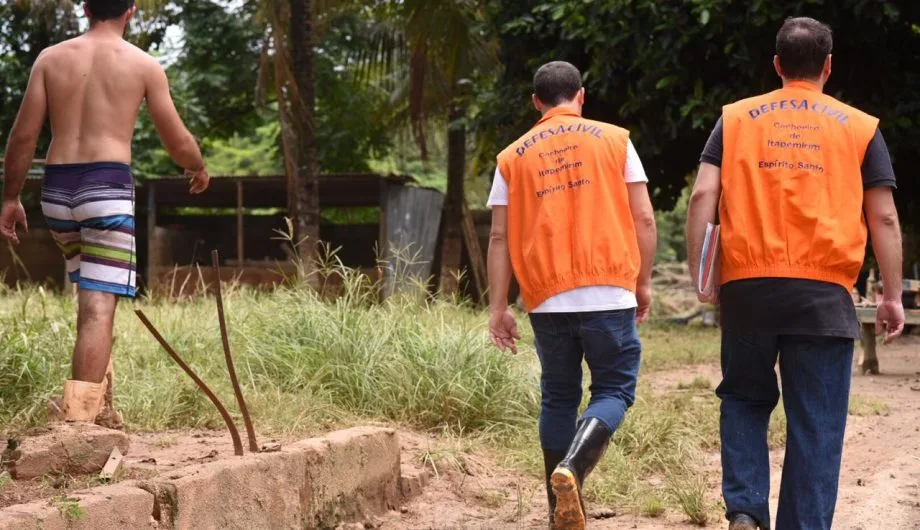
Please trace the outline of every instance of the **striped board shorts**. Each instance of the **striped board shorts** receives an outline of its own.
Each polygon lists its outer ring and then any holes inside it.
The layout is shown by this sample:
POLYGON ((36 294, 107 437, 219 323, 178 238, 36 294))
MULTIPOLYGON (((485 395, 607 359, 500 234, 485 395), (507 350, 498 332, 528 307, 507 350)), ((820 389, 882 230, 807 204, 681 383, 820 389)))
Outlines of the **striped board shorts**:
POLYGON ((120 163, 99 162, 95 163, 47 165, 42 189, 41 204, 46 221, 55 241, 64 254, 69 280, 78 285, 79 289, 97 291, 128 297, 136 296, 136 254, 134 208, 134 181, 129 166, 120 163))

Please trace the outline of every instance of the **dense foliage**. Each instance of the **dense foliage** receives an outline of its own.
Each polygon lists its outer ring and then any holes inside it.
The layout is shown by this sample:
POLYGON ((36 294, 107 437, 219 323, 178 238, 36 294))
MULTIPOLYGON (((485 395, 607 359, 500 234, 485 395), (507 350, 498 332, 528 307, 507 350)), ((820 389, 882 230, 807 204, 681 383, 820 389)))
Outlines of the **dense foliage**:
POLYGON ((504 129, 506 141, 534 119, 526 98, 533 69, 548 59, 567 59, 584 70, 589 99, 586 114, 629 127, 653 181, 668 191, 659 197, 667 204, 678 198, 686 175, 695 168, 702 147, 724 104, 778 87, 778 80, 771 66, 775 35, 785 16, 810 15, 829 23, 835 31, 834 71, 827 91, 879 117, 901 178, 901 198, 906 200, 920 192, 911 170, 918 160, 915 147, 920 141, 920 8, 911 1, 845 0, 790 0, 776 1, 696 0, 681 2, 660 2, 652 0, 564 0, 542 1, 504 0, 493 2, 494 23, 501 28, 504 74, 493 93, 491 124, 518 124, 504 129))
MULTIPOLYGON (((491 0, 375 2, 317 2, 316 93, 315 129, 320 170, 341 171, 376 169, 415 171, 443 179, 447 107, 458 97, 453 83, 466 78, 472 82, 469 106, 468 196, 481 199, 488 187, 497 151, 533 123, 536 116, 529 103, 533 69, 548 59, 566 59, 583 69, 588 95, 587 116, 628 126, 655 188, 655 205, 670 210, 695 169, 701 149, 724 104, 778 86, 771 64, 776 30, 787 15, 812 15, 835 28, 834 72, 827 91, 879 117, 899 178, 898 201, 907 230, 920 231, 920 187, 912 170, 920 160, 920 4, 910 0, 690 0, 672 3, 649 0, 491 0)), ((186 119, 221 172, 260 174, 281 172, 280 131, 273 87, 261 80, 273 50, 259 2, 232 4, 218 0, 154 2, 130 33, 132 41, 161 54, 167 27, 181 27, 182 41, 167 63, 175 97, 186 119)), ((8 132, 32 63, 40 48, 78 33, 78 18, 66 1, 19 0, 0 4, 0 123, 1 134, 8 132)), ((159 174, 175 171, 164 155, 146 116, 139 126, 136 151, 140 173, 159 174)))

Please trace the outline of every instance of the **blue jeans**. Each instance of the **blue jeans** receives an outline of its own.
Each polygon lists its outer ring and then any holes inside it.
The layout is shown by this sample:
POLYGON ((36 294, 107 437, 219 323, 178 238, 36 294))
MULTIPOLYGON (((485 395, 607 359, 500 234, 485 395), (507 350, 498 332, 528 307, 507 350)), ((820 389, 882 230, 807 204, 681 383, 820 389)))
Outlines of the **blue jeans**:
POLYGON ((641 344, 637 333, 635 309, 626 310, 577 313, 534 313, 530 317, 536 340, 536 348, 542 367, 541 385, 542 407, 539 425, 541 445, 546 450, 565 452, 574 438, 579 407, 582 399, 582 359, 586 361, 591 373, 591 399, 583 417, 599 419, 612 433, 616 430, 634 401, 641 356, 641 344))
POLYGON ((723 475, 723 494, 729 517, 737 513, 745 513, 758 520, 763 528, 770 528, 769 496, 770 467, 767 437, 770 415, 781 397, 774 368, 778 357, 782 386, 783 403, 787 419, 787 437, 776 525, 776 530, 825 530, 831 528, 836 501, 847 414, 854 347, 854 340, 834 337, 757 334, 738 333, 722 330, 722 364, 723 380, 716 392, 722 402, 720 421, 723 475))

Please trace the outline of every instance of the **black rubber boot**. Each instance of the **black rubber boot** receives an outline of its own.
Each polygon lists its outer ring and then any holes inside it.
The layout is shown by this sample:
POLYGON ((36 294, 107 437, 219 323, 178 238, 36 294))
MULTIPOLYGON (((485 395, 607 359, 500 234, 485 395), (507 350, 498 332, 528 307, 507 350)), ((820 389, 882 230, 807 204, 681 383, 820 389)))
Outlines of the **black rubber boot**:
POLYGON ((556 468, 566 455, 566 453, 561 451, 555 451, 543 449, 543 453, 545 470, 545 480, 548 503, 548 512, 549 528, 553 530, 555 507, 556 509, 556 498, 552 488, 551 479, 552 475, 556 468))
POLYGON ((733 515, 729 518, 730 522, 729 526, 729 530, 757 530, 761 528, 755 519, 748 515, 743 513, 738 513, 733 515))
POLYGON ((551 483, 556 500, 556 505, 553 520, 554 530, 584 530, 586 523, 586 513, 581 495, 581 490, 585 480, 594 468, 606 450, 612 433, 597 418, 581 419, 574 439, 565 457, 552 474, 551 483))

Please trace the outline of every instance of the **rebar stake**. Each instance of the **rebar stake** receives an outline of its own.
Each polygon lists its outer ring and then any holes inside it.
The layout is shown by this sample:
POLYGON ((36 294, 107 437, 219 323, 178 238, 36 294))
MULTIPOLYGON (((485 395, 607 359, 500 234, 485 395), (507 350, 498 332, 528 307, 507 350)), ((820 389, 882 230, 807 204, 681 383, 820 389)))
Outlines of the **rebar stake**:
POLYGON ((182 359, 162 336, 155 327, 141 310, 135 310, 136 314, 150 332, 163 348, 170 356, 196 384, 206 395, 218 410, 226 424, 230 432, 234 447, 234 452, 236 456, 243 456, 243 448, 239 433, 233 421, 228 412, 216 395, 209 388, 182 359))
POLYGON ((222 291, 220 275, 219 254, 216 249, 212 251, 212 264, 216 278, 216 297, 219 323, 224 354, 235 396, 241 411, 247 434, 249 445, 250 452, 259 452, 259 446, 258 446, 254 429, 246 403, 239 383, 231 353, 222 299, 222 291))

